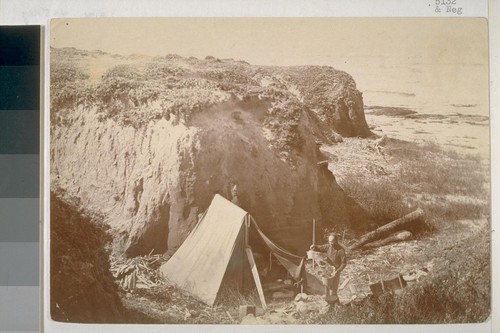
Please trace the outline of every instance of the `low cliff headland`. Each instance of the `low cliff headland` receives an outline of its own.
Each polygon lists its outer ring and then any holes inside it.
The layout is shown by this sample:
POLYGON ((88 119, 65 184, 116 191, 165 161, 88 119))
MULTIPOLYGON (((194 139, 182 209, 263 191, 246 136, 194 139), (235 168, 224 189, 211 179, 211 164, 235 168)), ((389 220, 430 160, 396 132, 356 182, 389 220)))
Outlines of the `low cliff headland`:
POLYGON ((51 190, 90 214, 102 215, 111 228, 114 238, 114 251, 123 252, 130 256, 175 250, 187 235, 216 192, 235 200, 259 222, 261 228, 282 245, 296 251, 303 251, 308 247, 302 234, 309 232, 312 218, 327 226, 344 224, 361 231, 370 222, 345 195, 328 169, 317 166, 325 158, 318 148, 321 143, 329 144, 347 137, 372 135, 365 121, 361 94, 348 74, 329 67, 272 67, 252 66, 242 61, 224 60, 208 57, 203 60, 172 55, 155 58, 136 56, 123 57, 95 51, 91 52, 72 49, 53 49, 51 75, 51 190))

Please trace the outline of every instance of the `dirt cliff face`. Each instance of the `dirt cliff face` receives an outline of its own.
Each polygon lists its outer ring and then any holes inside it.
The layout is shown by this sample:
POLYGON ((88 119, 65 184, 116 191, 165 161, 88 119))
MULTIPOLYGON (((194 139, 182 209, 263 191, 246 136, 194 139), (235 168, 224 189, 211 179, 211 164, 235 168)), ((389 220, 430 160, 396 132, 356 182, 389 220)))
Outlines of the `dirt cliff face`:
POLYGON ((51 199, 51 217, 59 222, 51 227, 51 260, 50 275, 51 295, 50 300, 51 318, 56 321, 68 322, 93 323, 120 322, 126 321, 125 310, 118 295, 118 289, 109 270, 109 264, 106 259, 108 253, 104 249, 110 238, 103 226, 81 214, 52 194, 51 199))
POLYGON ((295 252, 304 252, 311 240, 312 218, 318 220, 318 226, 340 224, 363 228, 368 221, 357 217, 351 203, 326 167, 319 162, 326 159, 319 151, 318 142, 330 143, 340 136, 370 136, 364 117, 361 95, 350 76, 329 67, 257 67, 239 61, 208 58, 204 60, 174 56, 151 58, 138 56, 124 57, 72 49, 51 49, 51 190, 80 209, 103 218, 111 227, 114 240, 114 250, 131 256, 152 252, 160 253, 178 248, 216 193, 220 193, 252 214, 261 228, 273 241, 295 252))

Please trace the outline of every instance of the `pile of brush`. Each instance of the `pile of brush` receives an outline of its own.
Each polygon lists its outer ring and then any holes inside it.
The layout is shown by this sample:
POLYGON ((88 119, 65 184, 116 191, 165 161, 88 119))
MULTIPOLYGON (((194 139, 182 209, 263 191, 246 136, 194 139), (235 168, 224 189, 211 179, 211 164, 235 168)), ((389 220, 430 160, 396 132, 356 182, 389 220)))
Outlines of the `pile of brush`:
POLYGON ((149 254, 132 258, 116 257, 111 255, 110 259, 111 271, 114 277, 119 283, 123 289, 132 292, 138 288, 143 289, 150 288, 155 286, 164 285, 165 283, 160 274, 158 268, 165 260, 162 255, 153 255, 149 254))

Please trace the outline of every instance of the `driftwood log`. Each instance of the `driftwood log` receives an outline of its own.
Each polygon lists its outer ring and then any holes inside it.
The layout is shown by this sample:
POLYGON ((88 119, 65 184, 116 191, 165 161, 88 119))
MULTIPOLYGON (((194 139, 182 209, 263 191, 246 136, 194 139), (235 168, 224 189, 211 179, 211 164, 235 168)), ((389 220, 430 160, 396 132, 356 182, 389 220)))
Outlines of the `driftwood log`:
POLYGON ((386 236, 394 230, 403 226, 423 216, 423 210, 419 208, 418 209, 404 216, 377 229, 362 236, 349 247, 350 251, 351 250, 357 249, 365 244, 381 238, 386 236))
POLYGON ((364 244, 362 248, 375 248, 383 246, 391 243, 404 241, 408 240, 412 238, 412 233, 408 231, 398 231, 385 238, 379 240, 364 244))

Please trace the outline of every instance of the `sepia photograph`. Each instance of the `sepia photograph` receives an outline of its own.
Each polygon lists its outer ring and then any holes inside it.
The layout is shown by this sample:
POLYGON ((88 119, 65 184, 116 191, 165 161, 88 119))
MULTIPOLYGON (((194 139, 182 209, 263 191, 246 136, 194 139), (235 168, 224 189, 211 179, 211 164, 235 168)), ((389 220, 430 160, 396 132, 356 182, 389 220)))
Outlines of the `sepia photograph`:
POLYGON ((66 323, 281 325, 482 323, 491 317, 491 222, 488 21, 480 18, 274 18, 52 18, 49 29, 50 135, 49 303, 51 320, 66 323))

